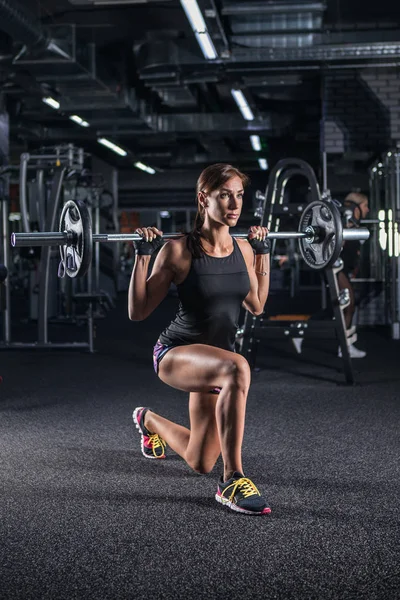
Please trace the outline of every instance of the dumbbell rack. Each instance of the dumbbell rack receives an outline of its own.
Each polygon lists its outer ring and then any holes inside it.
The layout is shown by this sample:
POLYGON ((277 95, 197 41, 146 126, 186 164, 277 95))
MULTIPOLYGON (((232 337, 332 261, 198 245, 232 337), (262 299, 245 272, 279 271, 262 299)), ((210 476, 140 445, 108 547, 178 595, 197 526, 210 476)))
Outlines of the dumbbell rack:
POLYGON ((333 317, 332 321, 318 320, 294 320, 288 321, 278 320, 270 321, 262 316, 255 316, 246 311, 243 327, 240 331, 237 338, 237 346, 239 351, 248 361, 252 369, 256 368, 258 344, 263 340, 300 338, 307 339, 336 339, 341 349, 343 369, 347 384, 354 384, 354 375, 348 346, 358 340, 355 328, 346 329, 343 311, 349 304, 349 300, 344 298, 338 287, 337 274, 343 266, 343 262, 339 261, 338 266, 324 271, 329 292, 330 299, 333 311, 333 317))

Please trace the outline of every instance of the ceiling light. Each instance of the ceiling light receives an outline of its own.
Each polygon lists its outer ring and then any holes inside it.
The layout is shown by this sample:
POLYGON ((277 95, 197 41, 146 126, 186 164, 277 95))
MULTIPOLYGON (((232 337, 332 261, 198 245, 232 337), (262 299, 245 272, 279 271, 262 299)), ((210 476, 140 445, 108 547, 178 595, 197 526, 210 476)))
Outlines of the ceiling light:
POLYGON ((196 0, 180 0, 187 17, 193 30, 199 32, 206 31, 206 25, 198 4, 196 0))
POLYGON ((44 97, 43 96, 42 101, 51 107, 57 110, 60 108, 60 104, 58 101, 51 97, 44 97))
POLYGON ((101 144, 112 150, 121 156, 127 156, 127 152, 112 142, 105 138, 99 138, 97 141, 101 144))
POLYGON ((209 60, 215 59, 218 56, 210 36, 208 32, 195 32, 195 35, 198 42, 205 58, 209 60))
POLYGON ((68 118, 79 125, 83 127, 88 127, 90 126, 88 122, 84 120, 80 117, 77 115, 72 115, 68 118))
POLYGON ((259 165, 262 170, 268 170, 268 163, 266 159, 264 158, 259 158, 258 161, 259 165))
POLYGON ((134 165, 135 167, 146 172, 150 174, 154 174, 157 172, 153 168, 139 161, 138 161, 134 163, 134 165))
POLYGON ((261 144, 260 137, 257 135, 251 135, 250 138, 251 143, 254 150, 256 151, 260 151, 261 149, 261 144))
POLYGON ((249 121, 254 119, 254 115, 242 91, 235 89, 231 89, 231 93, 234 99, 244 118, 249 121))
POLYGON ((196 0, 180 0, 184 10, 205 58, 208 59, 214 59, 218 57, 216 50, 209 34, 202 14, 196 0))

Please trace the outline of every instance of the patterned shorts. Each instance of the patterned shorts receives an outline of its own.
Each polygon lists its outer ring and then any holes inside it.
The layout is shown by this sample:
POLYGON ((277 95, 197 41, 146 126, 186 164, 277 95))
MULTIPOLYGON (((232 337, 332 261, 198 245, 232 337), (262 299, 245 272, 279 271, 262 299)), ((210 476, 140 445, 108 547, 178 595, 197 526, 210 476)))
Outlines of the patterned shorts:
MULTIPOLYGON (((171 345, 164 345, 159 341, 157 341, 154 347, 153 352, 153 364, 155 372, 158 375, 159 364, 161 360, 167 352, 177 346, 171 345)), ((215 388, 211 389, 209 393, 216 394, 220 394, 221 388, 216 386, 215 388)))
POLYGON ((170 345, 171 346, 161 344, 161 342, 157 341, 154 347, 153 352, 153 362, 154 370, 158 376, 158 372, 159 364, 164 355, 171 349, 175 347, 176 346, 170 345))

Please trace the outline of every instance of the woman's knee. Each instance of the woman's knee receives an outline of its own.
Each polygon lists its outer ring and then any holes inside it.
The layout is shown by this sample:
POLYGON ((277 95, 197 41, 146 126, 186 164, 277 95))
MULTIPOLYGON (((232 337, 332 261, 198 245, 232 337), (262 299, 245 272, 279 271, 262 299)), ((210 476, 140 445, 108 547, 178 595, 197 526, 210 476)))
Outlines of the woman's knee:
POLYGON ((189 461, 187 461, 188 465, 196 472, 199 474, 209 474, 213 469, 216 463, 216 460, 209 460, 202 458, 198 458, 200 459, 189 461))
POLYGON ((224 360, 219 372, 223 376, 231 382, 241 387, 247 388, 250 386, 251 376, 251 372, 249 364, 247 360, 241 355, 237 354, 231 358, 224 360))

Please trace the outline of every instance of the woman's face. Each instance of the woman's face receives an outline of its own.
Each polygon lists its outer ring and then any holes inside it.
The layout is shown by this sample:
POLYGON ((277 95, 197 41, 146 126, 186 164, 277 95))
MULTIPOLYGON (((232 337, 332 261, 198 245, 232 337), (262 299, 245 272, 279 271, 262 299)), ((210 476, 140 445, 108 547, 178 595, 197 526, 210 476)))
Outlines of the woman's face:
POLYGON ((369 212, 369 209, 368 200, 366 199, 359 204, 359 206, 361 213, 361 219, 365 219, 369 212))
POLYGON ((242 180, 238 176, 234 176, 226 182, 219 188, 209 193, 203 192, 199 192, 199 201, 205 210, 205 216, 214 222, 229 226, 235 226, 240 216, 243 204, 243 195, 244 193, 242 180))

